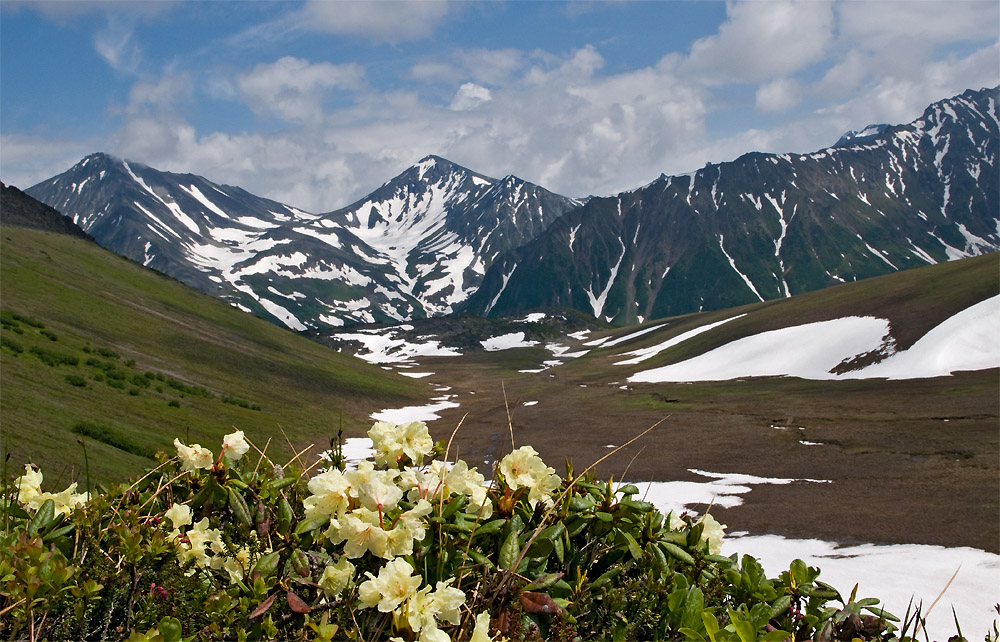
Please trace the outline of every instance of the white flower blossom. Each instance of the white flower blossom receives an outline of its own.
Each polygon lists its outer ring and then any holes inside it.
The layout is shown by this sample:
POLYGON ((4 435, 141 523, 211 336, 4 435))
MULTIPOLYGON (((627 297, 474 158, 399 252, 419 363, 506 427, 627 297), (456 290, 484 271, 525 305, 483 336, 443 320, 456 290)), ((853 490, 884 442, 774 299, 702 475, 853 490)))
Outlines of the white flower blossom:
POLYGON ((174 443, 182 463, 182 471, 192 471, 200 469, 208 469, 212 467, 213 461, 213 455, 211 451, 203 447, 199 444, 185 445, 175 438, 174 443))
POLYGON ((243 430, 238 430, 235 432, 224 436, 223 441, 223 455, 229 464, 234 464, 251 448, 245 439, 243 430))

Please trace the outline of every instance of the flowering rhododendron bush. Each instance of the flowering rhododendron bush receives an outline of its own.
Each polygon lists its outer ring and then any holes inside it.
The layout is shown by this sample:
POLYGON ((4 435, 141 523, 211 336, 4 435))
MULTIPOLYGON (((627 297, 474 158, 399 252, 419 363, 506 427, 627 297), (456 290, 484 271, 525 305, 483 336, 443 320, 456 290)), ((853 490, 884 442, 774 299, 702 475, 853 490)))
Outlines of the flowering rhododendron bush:
POLYGON ((169 642, 180 640, 475 640, 682 640, 719 642, 906 639, 906 625, 876 608, 878 601, 847 598, 817 579, 819 571, 796 560, 777 578, 767 578, 754 558, 718 555, 725 528, 709 515, 663 515, 639 497, 636 486, 597 481, 590 473, 557 475, 529 445, 511 450, 486 476, 463 461, 448 462, 444 445, 433 442, 424 423, 377 423, 370 429, 375 457, 348 468, 338 447, 328 455, 329 469, 304 471, 299 461, 275 462, 238 432, 226 436, 218 451, 175 440, 176 453, 158 453, 158 467, 130 483, 78 493, 76 483, 60 493, 42 492, 43 472, 30 466, 3 486, 3 541, 0 547, 0 637, 7 639, 119 640, 169 642))

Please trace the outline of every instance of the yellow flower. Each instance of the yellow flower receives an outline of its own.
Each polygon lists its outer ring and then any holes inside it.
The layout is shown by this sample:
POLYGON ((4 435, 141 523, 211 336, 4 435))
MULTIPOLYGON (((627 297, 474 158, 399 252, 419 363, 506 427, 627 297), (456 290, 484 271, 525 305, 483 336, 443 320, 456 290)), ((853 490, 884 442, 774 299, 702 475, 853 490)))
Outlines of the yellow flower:
POLYGON ((493 642, 489 634, 490 616, 488 611, 485 611, 477 615, 475 626, 469 642, 493 642))
POLYGON ((174 531, 178 531, 182 526, 186 526, 192 524, 192 512, 190 507, 186 505, 174 503, 165 513, 165 517, 169 518, 173 525, 174 531))
POLYGON ((224 436, 223 441, 223 455, 231 465, 236 462, 250 449, 249 445, 246 441, 242 429, 235 432, 224 436))
POLYGON ((75 493, 77 486, 76 481, 59 493, 53 493, 41 490, 43 475, 40 470, 35 470, 29 465, 25 465, 25 473, 17 479, 18 496, 17 501, 23 505, 33 510, 37 510, 49 499, 53 500, 55 513, 60 514, 69 514, 78 506, 84 505, 89 499, 89 495, 85 493, 75 493))
POLYGON ((720 554, 724 536, 724 530, 727 526, 719 523, 712 515, 706 513, 700 521, 704 526, 701 541, 707 541, 709 546, 709 552, 714 555, 720 554))
POLYGON ((226 556, 222 563, 222 567, 229 574, 231 583, 235 583, 244 578, 245 570, 249 568, 250 558, 250 545, 245 545, 237 550, 235 556, 226 556))
POLYGON ((367 434, 372 439, 375 452, 375 462, 382 465, 395 466, 405 456, 418 465, 422 463, 423 457, 433 450, 433 441, 424 422, 410 422, 398 425, 393 423, 380 421, 375 423, 367 434))
POLYGON ((393 483, 374 476, 370 481, 360 484, 357 490, 359 502, 366 508, 383 514, 395 508, 403 495, 403 491, 393 483))
POLYGON ((343 553, 349 558, 358 558, 370 551, 373 555, 386 559, 392 557, 388 551, 388 534, 383 528, 379 514, 363 507, 346 514, 343 518, 336 520, 331 520, 331 525, 327 532, 327 536, 335 544, 346 541, 343 553), (331 533, 336 534, 331 538, 331 533))
POLYGON ((547 502, 551 500, 551 493, 559 487, 561 480, 558 475, 554 475, 554 469, 546 466, 537 453, 531 446, 523 446, 505 456, 500 464, 500 470, 508 484, 514 490, 523 487, 529 488, 529 501, 533 507, 539 500, 547 502))
POLYGON ((18 497, 18 502, 27 507, 37 510, 44 501, 38 501, 42 493, 41 488, 41 484, 43 480, 43 475, 40 470, 36 470, 26 463, 25 468, 25 473, 17 479, 18 497))
POLYGON ((199 469, 207 469, 212 467, 213 461, 213 455, 211 451, 202 447, 200 444, 194 444, 190 446, 185 445, 175 438, 174 443, 182 463, 182 471, 191 471, 199 469))
POLYGON ((404 558, 395 558, 387 563, 380 571, 377 578, 369 572, 365 573, 370 579, 362 583, 358 589, 359 599, 366 608, 377 607, 380 612, 387 613, 391 612, 416 593, 421 581, 420 576, 413 576, 413 568, 404 558))
POLYGON ((350 504, 350 495, 351 485, 342 473, 337 468, 311 478, 307 486, 313 494, 304 500, 305 516, 308 519, 315 516, 340 517, 346 512, 350 504))
POLYGON ((221 542, 221 530, 209 528, 209 518, 204 518, 196 524, 186 533, 187 544, 182 544, 178 554, 179 561, 183 564, 190 560, 194 561, 196 565, 203 568, 210 566, 212 560, 208 553, 209 549, 215 553, 222 553, 226 550, 221 542))
POLYGON ((446 581, 437 583, 433 592, 429 585, 411 595, 406 601, 401 609, 397 608, 394 612, 394 622, 399 629, 404 622, 411 631, 421 633, 420 639, 437 639, 437 635, 446 635, 438 631, 438 621, 444 621, 457 625, 461 619, 459 610, 465 602, 465 593, 448 585, 455 579, 451 578, 446 581))
POLYGON ((402 513, 397 517, 395 525, 388 533, 387 547, 390 556, 404 556, 413 554, 413 542, 423 540, 425 533, 425 524, 422 518, 430 514, 433 510, 431 504, 424 499, 420 499, 414 507, 408 511, 402 513))
POLYGON ((319 582, 320 587, 322 587, 327 597, 331 597, 341 594, 349 585, 354 576, 355 568, 346 556, 342 556, 335 565, 327 565, 319 582))

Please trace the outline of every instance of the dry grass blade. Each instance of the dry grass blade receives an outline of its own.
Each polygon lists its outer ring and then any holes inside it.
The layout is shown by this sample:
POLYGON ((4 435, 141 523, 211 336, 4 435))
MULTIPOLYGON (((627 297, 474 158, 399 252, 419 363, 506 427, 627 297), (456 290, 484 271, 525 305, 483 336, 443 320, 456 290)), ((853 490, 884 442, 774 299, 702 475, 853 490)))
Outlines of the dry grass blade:
POLYGON ((914 632, 914 638, 919 633, 927 618, 935 606, 943 596, 951 585, 954 580, 957 576, 962 566, 960 563, 959 566, 948 581, 944 587, 928 608, 914 632))

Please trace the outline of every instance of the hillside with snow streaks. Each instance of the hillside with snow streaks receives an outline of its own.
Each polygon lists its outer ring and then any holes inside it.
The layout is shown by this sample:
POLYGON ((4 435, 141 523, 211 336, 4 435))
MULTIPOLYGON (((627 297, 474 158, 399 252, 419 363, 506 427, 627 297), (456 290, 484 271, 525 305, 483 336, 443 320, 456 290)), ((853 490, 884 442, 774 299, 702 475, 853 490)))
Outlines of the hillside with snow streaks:
MULTIPOLYGON (((747 377, 790 376, 814 380, 868 379, 874 378, 909 379, 945 376, 957 371, 976 370, 1000 367, 1000 302, 1000 294, 976 304, 954 315, 932 329, 906 350, 894 351, 888 320, 871 317, 848 317, 794 326, 744 337, 685 361, 636 373, 627 380, 632 383, 652 383, 698 381, 720 381, 747 377), (842 367, 860 356, 878 352, 889 355, 878 363, 842 372, 842 367)), ((647 357, 720 324, 712 324, 692 332, 679 341, 665 343, 641 354, 647 357)), ((636 364, 638 360, 621 361, 615 365, 636 364)))
POLYGON ((356 323, 389 322, 446 314, 475 290, 496 256, 536 236, 560 215, 580 204, 510 176, 501 180, 485 177, 436 157, 428 157, 353 206, 326 214, 313 214, 196 176, 175 174, 95 153, 61 175, 32 187, 28 193, 68 215, 107 248, 174 277, 198 289, 219 296, 238 307, 298 330, 337 327, 356 323))
POLYGON ((580 209, 560 219, 538 238, 498 260, 484 278, 482 287, 462 309, 467 313, 509 317, 535 308, 570 307, 620 325, 774 299, 914 267, 1000 250, 999 88, 971 91, 930 105, 920 119, 906 125, 869 127, 859 135, 845 136, 836 146, 805 154, 750 154, 682 176, 664 176, 641 188, 606 198, 592 198, 580 209))

